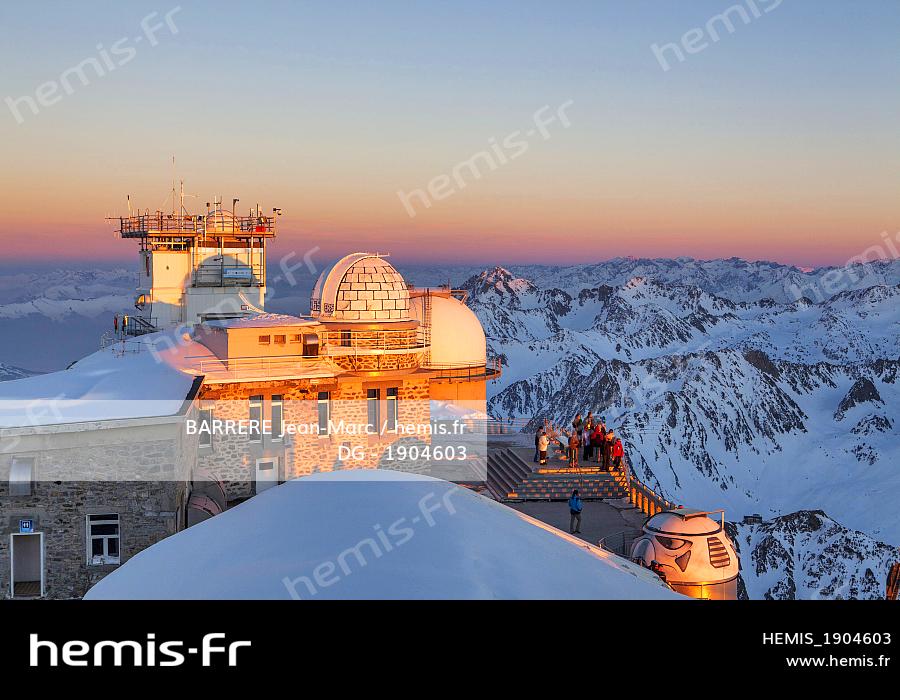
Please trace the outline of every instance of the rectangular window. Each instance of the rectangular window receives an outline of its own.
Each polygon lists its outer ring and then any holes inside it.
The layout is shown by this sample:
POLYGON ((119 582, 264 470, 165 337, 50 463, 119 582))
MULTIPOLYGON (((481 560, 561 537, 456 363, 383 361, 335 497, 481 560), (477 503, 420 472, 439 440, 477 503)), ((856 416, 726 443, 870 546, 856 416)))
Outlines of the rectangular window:
POLYGON ((340 345, 343 347, 351 347, 352 343, 352 332, 348 330, 342 330, 341 333, 341 338, 340 345))
POLYGON ((319 355, 319 339, 317 334, 303 334, 303 346, 302 355, 308 357, 315 357, 319 355))
POLYGON ((259 395, 249 397, 249 438, 250 442, 261 442, 263 413, 263 396, 259 395))
POLYGON ((387 413, 386 420, 386 430, 392 432, 396 432, 398 419, 398 387, 391 387, 386 389, 386 409, 387 413))
POLYGON ((212 409, 200 409, 198 415, 198 425, 199 447, 210 447, 212 444, 212 425, 213 413, 212 409))
POLYGON ((367 412, 369 429, 377 435, 380 430, 380 389, 367 389, 367 412))
POLYGON ((86 516, 86 526, 87 560, 89 565, 120 564, 120 519, 118 514, 99 514, 86 516))
POLYGON ((259 338, 259 344, 262 345, 269 345, 271 342, 271 336, 269 335, 260 335, 259 338))
POLYGON ((283 397, 280 395, 273 395, 271 401, 271 423, 272 437, 273 441, 282 441, 284 434, 284 410, 283 397))
POLYGON ((277 345, 282 345, 286 344, 286 336, 284 335, 275 335, 274 338, 274 343, 277 345))
POLYGON ((295 343, 301 343, 303 337, 299 334, 293 334, 291 335, 290 336, 290 341, 292 344, 295 343))
POLYGON ((326 391, 318 392, 318 427, 319 435, 329 435, 329 423, 331 416, 331 399, 330 392, 326 391))
POLYGON ((32 496, 34 477, 34 458, 13 458, 11 468, 9 482, 9 491, 11 496, 32 496))

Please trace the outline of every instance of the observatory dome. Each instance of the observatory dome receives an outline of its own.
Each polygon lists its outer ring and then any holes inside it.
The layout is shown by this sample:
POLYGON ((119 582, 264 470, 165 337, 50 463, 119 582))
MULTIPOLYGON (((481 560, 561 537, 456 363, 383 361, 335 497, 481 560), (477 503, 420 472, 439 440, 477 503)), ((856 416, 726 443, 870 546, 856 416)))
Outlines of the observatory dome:
POLYGON ((632 543, 631 559, 649 567, 656 565, 674 590, 696 598, 733 599, 737 597, 737 578, 739 571, 739 559, 733 544, 724 529, 724 513, 720 511, 711 512, 677 509, 657 513, 644 522, 642 535, 632 543), (720 522, 710 518, 714 514, 720 515, 720 522))
POLYGON ((232 213, 218 207, 206 215, 205 220, 205 225, 207 233, 219 233, 236 231, 235 219, 232 213))
MULTIPOLYGON (((462 302, 453 296, 430 295, 431 304, 430 319, 431 331, 430 361, 432 365, 457 367, 479 365, 486 365, 486 344, 484 331, 478 317, 462 302)), ((411 315, 421 323, 425 323, 425 295, 414 297, 411 301, 411 315)))
POLYGON ((322 321, 363 322, 410 321, 410 298, 405 281, 392 265, 377 254, 365 253, 355 253, 346 256, 322 272, 312 293, 310 305, 311 315, 322 321))

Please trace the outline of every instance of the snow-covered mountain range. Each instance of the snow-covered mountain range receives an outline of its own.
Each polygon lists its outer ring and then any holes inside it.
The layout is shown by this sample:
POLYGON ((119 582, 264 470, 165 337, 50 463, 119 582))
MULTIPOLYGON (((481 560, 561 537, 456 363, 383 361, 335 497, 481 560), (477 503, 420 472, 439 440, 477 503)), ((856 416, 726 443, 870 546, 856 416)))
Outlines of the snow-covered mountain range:
POLYGON ((897 548, 877 541, 862 533, 845 528, 821 511, 800 511, 759 524, 727 524, 728 532, 741 557, 739 596, 751 599, 881 599, 885 596, 885 582, 891 566, 898 558, 897 548))
MULTIPOLYGON (((878 540, 900 544, 900 512, 894 504, 900 496, 900 385, 900 262, 885 262, 810 273, 770 263, 622 260, 574 268, 535 268, 528 277, 499 267, 481 272, 464 282, 472 307, 484 324, 491 352, 502 358, 505 374, 491 389, 489 412, 498 419, 551 419, 565 426, 576 413, 591 410, 606 417, 624 441, 637 475, 671 499, 698 507, 725 507, 732 520, 756 511, 771 520, 780 537, 787 537, 791 513, 823 510, 835 519, 834 526, 872 539, 867 546, 877 548, 878 540), (839 290, 828 296, 817 293, 827 287, 839 290)), ((792 583, 795 592, 813 584, 805 580, 792 583)))
POLYGON ((0 382, 26 378, 35 374, 35 373, 21 368, 0 363, 0 382))

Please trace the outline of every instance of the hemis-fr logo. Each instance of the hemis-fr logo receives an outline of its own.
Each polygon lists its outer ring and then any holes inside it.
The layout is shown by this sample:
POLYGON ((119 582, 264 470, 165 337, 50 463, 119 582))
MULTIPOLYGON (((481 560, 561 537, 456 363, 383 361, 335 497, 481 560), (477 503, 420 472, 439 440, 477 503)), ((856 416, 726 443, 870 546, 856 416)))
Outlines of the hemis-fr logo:
POLYGON ((105 666, 122 667, 174 667, 183 665, 189 659, 195 658, 205 667, 226 665, 234 668, 238 663, 238 653, 241 648, 251 646, 251 642, 246 640, 227 642, 225 633, 209 633, 204 636, 198 646, 176 640, 158 641, 155 634, 149 633, 143 641, 129 640, 118 641, 106 640, 91 642, 80 640, 72 640, 60 643, 48 640, 41 640, 36 633, 29 636, 29 666, 34 667, 101 667, 105 666))

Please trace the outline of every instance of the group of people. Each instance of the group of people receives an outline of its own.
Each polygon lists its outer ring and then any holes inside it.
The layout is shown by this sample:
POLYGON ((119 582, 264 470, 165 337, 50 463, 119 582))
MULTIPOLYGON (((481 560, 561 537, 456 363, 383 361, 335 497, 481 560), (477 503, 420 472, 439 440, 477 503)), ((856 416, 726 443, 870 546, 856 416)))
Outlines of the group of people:
POLYGON ((582 463, 596 462, 604 469, 620 468, 624 454, 624 449, 621 441, 612 429, 608 429, 604 417, 595 417, 590 410, 584 419, 580 413, 573 419, 571 430, 565 429, 562 436, 558 435, 547 422, 535 435, 535 452, 534 461, 546 465, 548 460, 547 454, 552 439, 558 440, 567 451, 568 464, 572 468, 576 468, 582 463))

